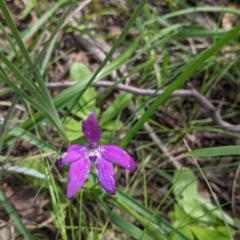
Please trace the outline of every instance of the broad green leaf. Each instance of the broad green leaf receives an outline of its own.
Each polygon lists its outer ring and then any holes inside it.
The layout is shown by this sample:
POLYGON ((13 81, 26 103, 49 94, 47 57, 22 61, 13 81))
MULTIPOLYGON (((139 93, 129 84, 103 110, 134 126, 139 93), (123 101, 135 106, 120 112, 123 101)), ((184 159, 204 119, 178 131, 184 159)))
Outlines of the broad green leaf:
POLYGON ((117 116, 121 111, 127 107, 130 102, 132 98, 132 94, 128 93, 120 93, 111 104, 102 115, 100 121, 100 125, 101 125, 111 120, 117 116))
POLYGON ((187 153, 188 156, 197 157, 209 157, 218 156, 235 155, 240 155, 240 146, 236 146, 232 145, 234 146, 226 146, 218 147, 206 148, 202 149, 192 150, 188 152, 187 153))
POLYGON ((83 134, 81 130, 81 123, 78 121, 70 117, 66 117, 64 120, 64 126, 66 133, 67 137, 70 142, 75 140, 83 136, 83 134))
POLYGON ((82 63, 78 62, 76 62, 72 64, 70 70, 70 74, 71 80, 76 81, 80 81, 86 77, 90 76, 92 74, 88 67, 82 63))
MULTIPOLYGON (((232 238, 229 236, 226 227, 226 232, 218 231, 218 229, 214 228, 205 228, 194 225, 190 226, 189 227, 194 234, 196 238, 196 239, 201 240, 211 240, 215 239, 220 240, 228 240, 232 238)), ((233 234, 234 236, 234 232, 232 229, 233 234)))
POLYGON ((196 179, 194 175, 193 171, 187 168, 183 168, 183 169, 175 171, 174 176, 173 182, 175 183, 174 186, 173 191, 176 199, 179 205, 184 211, 187 214, 192 218, 200 220, 206 222, 212 222, 215 220, 210 216, 212 215, 208 214, 196 200, 197 192, 197 188, 196 179))
MULTIPOLYGON (((78 102, 75 101, 75 100, 68 104, 68 108, 71 112, 72 114, 77 116, 83 119, 87 118, 89 110, 90 111, 91 110, 95 111, 96 105, 96 97, 97 95, 95 89, 96 88, 90 87, 85 90, 78 102)), ((73 63, 70 69, 70 75, 72 80, 75 81, 80 81, 88 77, 91 77, 92 73, 91 72, 86 65, 83 64, 78 62, 74 62, 76 63, 73 63)))
POLYGON ((180 199, 187 200, 194 200, 196 195, 197 186, 195 177, 193 173, 190 169, 186 168, 182 168, 181 170, 176 170, 174 174, 174 177, 173 182, 177 181, 174 186, 173 191, 174 194, 177 200, 182 200, 180 199))
POLYGON ((225 222, 226 221, 228 225, 230 225, 235 228, 238 227, 236 223, 232 217, 228 214, 222 211, 222 209, 218 209, 220 208, 216 206, 202 197, 201 196, 197 196, 196 200, 205 210, 205 211, 209 213, 213 216, 222 221, 223 221, 223 217, 225 222))
MULTIPOLYGON (((189 228, 188 229, 188 224, 190 219, 188 215, 180 208, 178 204, 174 204, 174 210, 169 212, 169 216, 171 219, 175 228, 176 229, 183 234, 186 238, 190 240, 194 239, 194 237, 189 228)), ((173 237, 171 237, 171 240, 178 240, 179 238, 178 236, 173 233, 173 237)))
MULTIPOLYGON (((79 117, 83 119, 87 118, 89 111, 92 110, 94 111, 96 116, 97 116, 96 103, 96 92, 95 88, 91 87, 90 87, 88 88, 87 88, 85 92, 84 92, 82 96, 79 100, 78 105, 80 108, 75 114, 79 117)), ((72 112, 73 114, 73 111, 72 112)))
POLYGON ((113 136, 112 132, 108 131, 102 131, 100 141, 99 139, 99 144, 102 145, 109 144, 113 144, 112 140, 113 136))
POLYGON ((118 120, 114 121, 111 121, 104 123, 101 124, 101 129, 108 130, 108 131, 119 130, 123 127, 123 125, 122 121, 118 120))
POLYGON ((189 218, 190 219, 188 215, 184 212, 180 206, 176 203, 175 205, 174 203, 174 210, 169 212, 169 216, 172 221, 181 220, 181 219, 186 221, 188 222, 189 218))
MULTIPOLYGON (((176 229, 180 232, 189 240, 195 240, 194 236, 191 231, 189 227, 186 223, 185 221, 181 220, 176 220, 175 222, 174 220, 173 227, 176 229)), ((173 240, 177 240, 180 239, 176 236, 174 236, 170 239, 173 240)))

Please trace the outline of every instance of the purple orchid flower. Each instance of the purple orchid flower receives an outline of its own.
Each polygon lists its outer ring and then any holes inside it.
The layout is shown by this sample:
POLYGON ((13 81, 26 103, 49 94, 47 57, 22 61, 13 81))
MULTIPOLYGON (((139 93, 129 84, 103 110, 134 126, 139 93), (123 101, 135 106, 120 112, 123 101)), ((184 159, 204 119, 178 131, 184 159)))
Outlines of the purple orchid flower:
POLYGON ((61 166, 67 163, 71 163, 69 171, 69 179, 67 187, 67 198, 71 198, 82 186, 85 182, 91 167, 91 163, 94 162, 96 167, 99 182, 102 188, 111 195, 115 195, 116 191, 114 175, 114 169, 112 163, 115 163, 128 170, 131 172, 135 171, 136 165, 134 161, 129 154, 119 147, 115 145, 109 145, 97 146, 97 143, 100 138, 101 132, 98 122, 95 115, 93 111, 90 111, 87 119, 82 121, 82 130, 84 135, 89 142, 88 146, 75 144, 70 145, 67 149, 62 158, 58 160, 57 165, 61 166))

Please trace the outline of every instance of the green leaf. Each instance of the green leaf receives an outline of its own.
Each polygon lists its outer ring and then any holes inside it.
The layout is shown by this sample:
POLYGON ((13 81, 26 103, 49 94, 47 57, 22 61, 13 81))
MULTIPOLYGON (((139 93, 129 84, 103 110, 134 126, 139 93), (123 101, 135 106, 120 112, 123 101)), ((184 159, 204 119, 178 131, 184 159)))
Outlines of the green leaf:
POLYGON ((83 136, 83 134, 81 130, 81 126, 80 122, 70 117, 66 117, 64 120, 64 126, 66 133, 67 137, 70 142, 75 140, 83 136))
POLYGON ((107 122, 111 120, 117 116, 121 111, 127 107, 130 102, 132 98, 132 94, 128 93, 123 93, 119 94, 107 109, 102 115, 100 121, 100 125, 104 125, 107 122))
POLYGON ((214 222, 214 219, 210 216, 212 215, 208 214, 196 200, 197 192, 197 188, 196 179, 194 175, 193 171, 187 168, 182 168, 184 169, 177 170, 175 171, 174 176, 173 182, 175 183, 174 186, 173 191, 176 199, 179 205, 184 211, 187 214, 192 218, 197 219, 204 222, 214 222))
POLYGON ((87 118, 89 111, 92 110, 95 112, 96 116, 98 111, 96 109, 96 96, 97 96, 95 88, 91 87, 90 87, 86 89, 82 96, 76 104, 75 104, 73 108, 72 105, 73 103, 74 105, 75 101, 71 102, 67 107, 69 111, 71 111, 72 114, 79 117, 79 118, 83 119, 87 118))
POLYGON ((196 200, 202 207, 205 211, 209 213, 213 216, 222 221, 224 220, 227 224, 232 226, 233 227, 238 227, 237 224, 232 217, 228 214, 222 211, 223 210, 213 204, 202 197, 201 196, 197 196, 196 200))
POLYGON ((70 70, 70 74, 71 80, 76 81, 80 81, 86 77, 91 76, 92 73, 91 72, 87 66, 81 63, 77 62, 76 62, 72 64, 70 70))
POLYGON ((116 119, 115 121, 111 121, 104 123, 101 124, 101 129, 107 130, 109 131, 116 130, 114 131, 119 130, 123 127, 123 125, 122 121, 116 119))
POLYGON ((187 153, 188 156, 197 157, 207 157, 218 156, 235 155, 240 155, 240 146, 223 146, 221 147, 206 148, 202 149, 192 150, 188 152, 187 153))
MULTIPOLYGON (((82 96, 79 100, 78 105, 79 108, 77 112, 74 113, 79 117, 83 119, 87 118, 89 111, 92 110, 94 111, 96 116, 97 116, 96 103, 96 98, 97 96, 95 88, 91 87, 87 88, 85 92, 84 92, 82 96)), ((74 106, 72 113, 73 113, 77 106, 76 107, 74 106)), ((99 113, 99 110, 98 111, 99 113)))
MULTIPOLYGON (((218 229, 212 228, 205 228, 194 225, 188 227, 192 230, 192 231, 197 239, 200 240, 211 240, 215 239, 220 240, 228 240, 232 238, 228 235, 228 232, 226 228, 225 229, 226 232, 223 232, 221 227, 221 231, 218 231, 218 229)), ((234 231, 232 229, 232 231, 234 235, 234 231)))
MULTIPOLYGON (((193 240, 195 239, 194 236, 191 231, 189 227, 186 223, 186 222, 182 220, 178 220, 173 223, 173 227, 183 234, 188 240, 193 240)), ((176 236, 174 236, 170 239, 173 240, 177 240, 180 239, 176 236)))
MULTIPOLYGON (((174 204, 174 210, 169 212, 169 216, 171 219, 175 228, 176 229, 183 234, 186 238, 190 240, 194 239, 194 237, 189 228, 188 229, 189 217, 182 209, 178 204, 174 204)), ((179 238, 178 236, 173 233, 171 234, 174 236, 169 239, 174 240, 178 240, 179 238)))
POLYGON ((178 204, 174 204, 174 210, 169 212, 169 216, 173 222, 177 220, 181 220, 182 218, 183 222, 185 219, 185 223, 187 221, 188 223, 189 217, 182 209, 178 204))
POLYGON ((101 134, 101 139, 100 137, 99 144, 102 145, 103 145, 111 143, 113 135, 113 133, 109 131, 103 131, 101 134))
POLYGON ((180 199, 187 200, 194 200, 195 198, 197 188, 196 184, 196 180, 194 175, 192 171, 190 169, 186 168, 182 168, 181 170, 176 170, 174 173, 174 175, 173 182, 177 181, 176 182, 174 186, 173 191, 173 192, 177 200, 182 200, 180 199))

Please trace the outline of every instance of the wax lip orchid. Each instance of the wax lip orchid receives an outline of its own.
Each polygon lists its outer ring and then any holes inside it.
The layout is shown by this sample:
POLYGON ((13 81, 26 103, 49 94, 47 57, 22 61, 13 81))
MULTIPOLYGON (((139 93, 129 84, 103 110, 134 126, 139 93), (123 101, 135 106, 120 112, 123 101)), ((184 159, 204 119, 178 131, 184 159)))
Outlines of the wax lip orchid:
POLYGON ((119 147, 115 145, 108 145, 98 146, 97 143, 100 138, 101 132, 98 122, 95 115, 93 111, 90 111, 87 119, 82 121, 82 130, 84 135, 89 143, 87 146, 83 145, 75 144, 70 145, 67 149, 62 158, 58 160, 57 165, 61 166, 67 163, 71 163, 69 171, 69 179, 67 187, 67 198, 71 198, 82 186, 85 182, 91 167, 91 162, 95 163, 96 168, 99 182, 102 188, 107 192, 112 195, 116 194, 116 188, 115 184, 113 163, 117 164, 122 167, 132 172, 136 170, 136 165, 134 161, 129 154, 119 147))

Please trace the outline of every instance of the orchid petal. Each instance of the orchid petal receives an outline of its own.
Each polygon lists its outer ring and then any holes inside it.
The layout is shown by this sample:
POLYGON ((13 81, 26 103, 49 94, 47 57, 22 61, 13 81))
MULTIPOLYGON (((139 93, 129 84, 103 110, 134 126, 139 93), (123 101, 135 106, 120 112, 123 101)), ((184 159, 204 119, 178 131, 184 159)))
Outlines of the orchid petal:
POLYGON ((108 162, 117 164, 122 167, 125 168, 131 172, 135 171, 136 167, 136 164, 129 154, 125 151, 119 147, 115 145, 106 145, 98 147, 98 148, 103 158, 108 161, 108 162))
POLYGON ((85 182, 89 172, 91 164, 89 159, 87 158, 81 158, 81 159, 77 161, 72 163, 69 170, 69 179, 67 187, 67 198, 71 198, 82 186, 85 182))
POLYGON ((87 147, 83 145, 74 144, 70 146, 69 146, 66 151, 58 161, 57 164, 59 166, 65 165, 63 164, 74 162, 80 159, 84 156, 86 151, 87 151, 87 147))
POLYGON ((96 162, 96 168, 99 182, 102 188, 107 192, 112 195, 115 195, 116 193, 115 181, 114 176, 114 169, 111 163, 110 163, 106 161, 102 158, 98 158, 98 159, 96 162))
POLYGON ((97 120, 95 115, 93 111, 90 111, 89 114, 88 118, 82 122, 82 130, 84 135, 90 143, 92 143, 96 144, 100 137, 101 133, 101 131, 97 120))

